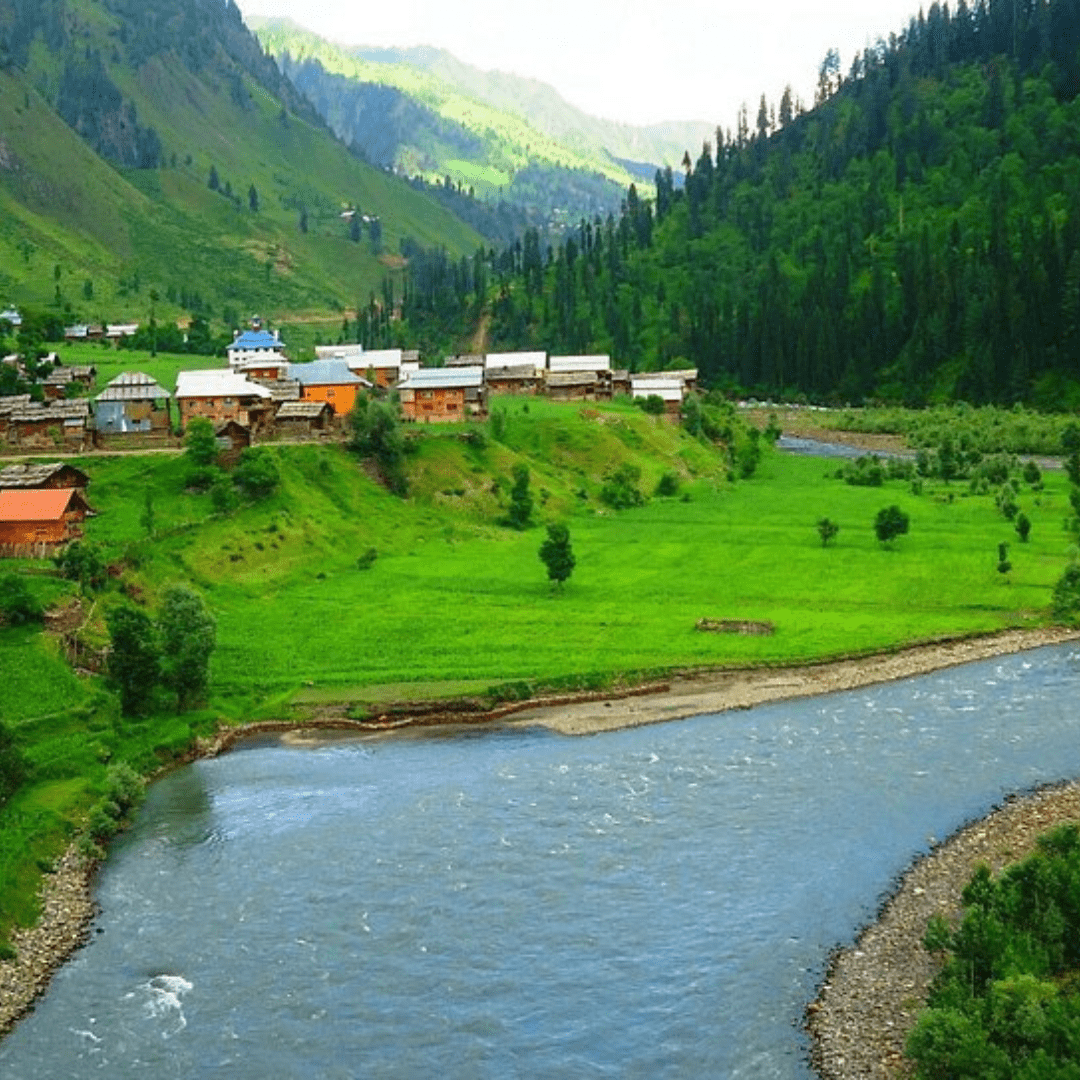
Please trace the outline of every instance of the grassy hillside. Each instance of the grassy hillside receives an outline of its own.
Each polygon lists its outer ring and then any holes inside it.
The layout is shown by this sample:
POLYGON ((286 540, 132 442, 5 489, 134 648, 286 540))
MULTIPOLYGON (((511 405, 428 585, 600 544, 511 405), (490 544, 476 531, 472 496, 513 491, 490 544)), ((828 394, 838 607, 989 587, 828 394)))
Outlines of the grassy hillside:
POLYGON ((568 106, 549 86, 514 76, 477 71, 438 49, 370 50, 334 45, 284 20, 252 20, 261 41, 340 137, 361 146, 371 159, 409 174, 442 181, 445 176, 484 197, 499 196, 536 210, 560 207, 573 219, 616 210, 630 182, 649 189, 658 166, 678 163, 686 149, 701 145, 705 125, 677 127, 672 131, 633 128, 595 120, 568 106), (646 163, 635 170, 631 162, 646 163))
MULTIPOLYGON (((290 86, 288 94, 258 66, 244 67, 248 51, 268 63, 244 27, 229 22, 205 39, 197 62, 184 50, 185 42, 158 29, 142 31, 116 0, 70 0, 64 33, 35 28, 29 44, 0 68, 0 293, 6 302, 56 303, 70 318, 146 319, 156 290, 158 319, 176 316, 182 310, 281 313, 336 311, 363 303, 400 264, 401 240, 470 255, 480 241, 476 233, 421 191, 358 160, 322 126, 290 86), (355 243, 341 211, 357 207, 381 223, 380 238, 367 229, 355 243)), ((165 19, 170 0, 156 0, 142 10, 165 19)))
MULTIPOLYGON (((187 463, 181 456, 153 454, 85 460, 96 510, 86 532, 115 570, 103 592, 83 598, 81 641, 92 649, 106 643, 103 612, 125 602, 153 607, 169 583, 188 582, 203 595, 218 624, 208 708, 201 712, 125 720, 100 676, 72 673, 54 636, 22 627, 0 628, 0 664, 8 677, 0 713, 29 769, 29 780, 0 811, 0 932, 34 916, 33 892, 42 871, 110 791, 109 769, 124 761, 143 773, 176 755, 223 719, 298 717, 331 707, 358 715, 393 700, 518 692, 507 685, 598 686, 672 669, 812 660, 892 647, 922 639, 1040 623, 1067 556, 1062 520, 1070 514, 1065 477, 1048 473, 1042 490, 1022 486, 1017 499, 1032 523, 1030 542, 1021 544, 989 495, 927 480, 918 495, 902 480, 878 488, 852 487, 834 478, 835 464, 766 451, 752 479, 732 482, 726 452, 624 403, 584 407, 527 399, 500 399, 500 416, 485 427, 451 426, 410 432, 408 499, 395 498, 374 480, 369 466, 334 444, 270 447, 282 478, 278 492, 225 514, 214 513, 211 496, 186 490, 187 463), (561 593, 552 592, 537 554, 546 522, 567 522, 578 565, 561 593), (520 533, 504 525, 514 467, 528 467, 535 523, 520 533), (601 498, 606 479, 621 465, 638 468, 643 505, 614 511, 601 498), (699 633, 694 624, 702 617, 771 621, 773 636, 749 637, 699 633), (893 502, 911 514, 911 532, 886 549, 873 536, 874 515, 893 502), (841 525, 834 543, 822 548, 815 523, 825 515, 841 525), (1011 573, 997 572, 997 544, 1010 541, 1011 573), (674 477, 674 495, 654 494, 663 476, 674 477), (145 532, 146 493, 153 504, 153 536, 145 532)), ((47 606, 71 599, 77 590, 40 563, 6 563, 47 606)))

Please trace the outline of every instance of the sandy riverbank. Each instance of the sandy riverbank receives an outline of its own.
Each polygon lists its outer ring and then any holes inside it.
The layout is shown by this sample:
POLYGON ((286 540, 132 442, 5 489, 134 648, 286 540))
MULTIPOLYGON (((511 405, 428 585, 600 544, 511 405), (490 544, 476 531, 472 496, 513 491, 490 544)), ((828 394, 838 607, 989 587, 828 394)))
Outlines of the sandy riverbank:
MULTIPOLYGON (((588 700, 562 698, 511 706, 488 714, 418 713, 413 724, 408 716, 395 718, 392 730, 438 725, 544 726, 566 735, 584 735, 869 686, 974 661, 1080 638, 1080 631, 1046 630, 1009 631, 983 637, 913 646, 890 653, 799 667, 695 673, 672 678, 662 689, 639 688, 621 696, 588 695, 588 700)), ((868 952, 876 926, 865 933, 856 949, 837 958, 820 1001, 810 1008, 809 1026, 815 1038, 816 1059, 826 1080, 895 1076, 899 1073, 854 1067, 854 1045, 870 1056, 859 1060, 890 1061, 903 1041, 885 1037, 878 1029, 902 1014, 893 1002, 915 998, 924 959, 918 945, 926 918, 904 915, 904 924, 918 927, 906 936, 886 935, 887 948, 872 955, 868 952), (870 955, 869 969, 855 962, 870 955)), ((16 959, 0 962, 0 1035, 8 1031, 46 989, 52 974, 84 941, 93 915, 92 868, 71 850, 44 881, 41 922, 14 935, 16 959)), ((219 738, 200 745, 195 755, 211 756, 227 749, 240 737, 262 731, 286 731, 309 726, 391 734, 390 728, 329 718, 306 726, 279 722, 224 729, 219 738)), ((993 851, 1020 852, 1014 828, 1006 819, 1004 841, 997 835, 996 816, 973 830, 973 860, 994 863, 993 851), (978 854, 980 837, 990 837, 997 848, 978 854)), ((1053 804, 1024 818, 1041 832, 1057 821, 1053 804)), ((939 897, 937 878, 929 885, 912 885, 913 895, 939 897)), ((935 878, 930 859, 913 869, 911 879, 926 873, 935 878)), ((959 869, 940 887, 958 892, 959 869)), ((909 888, 907 879, 894 902, 899 902, 909 888)), ((939 902, 929 912, 943 910, 939 902)), ((1075 797, 1080 807, 1080 784, 1075 797)))

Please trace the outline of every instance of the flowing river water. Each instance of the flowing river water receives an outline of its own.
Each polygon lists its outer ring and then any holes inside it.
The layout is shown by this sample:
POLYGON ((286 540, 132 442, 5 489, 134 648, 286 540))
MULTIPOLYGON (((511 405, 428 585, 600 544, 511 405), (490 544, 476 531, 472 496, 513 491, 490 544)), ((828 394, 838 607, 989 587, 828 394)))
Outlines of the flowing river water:
POLYGON ((97 884, 100 909, 89 943, 59 972, 49 993, 0 1046, 2 1080, 167 1078, 249 1080, 331 1078, 805 1078, 811 1075, 801 1022, 835 946, 850 943, 912 858, 1013 792, 1080 774, 1080 653, 1074 645, 1052 647, 868 689, 583 738, 566 738, 537 729, 294 742, 258 739, 225 756, 176 770, 154 785, 133 829, 118 840, 97 884))

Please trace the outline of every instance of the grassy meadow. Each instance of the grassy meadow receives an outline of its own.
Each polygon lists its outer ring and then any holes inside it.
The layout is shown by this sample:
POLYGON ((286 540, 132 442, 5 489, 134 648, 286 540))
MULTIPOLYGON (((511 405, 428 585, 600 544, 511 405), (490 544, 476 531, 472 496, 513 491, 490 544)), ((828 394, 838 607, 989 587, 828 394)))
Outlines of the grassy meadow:
MULTIPOLYGON (((34 917, 34 890, 44 870, 109 793, 108 768, 123 761, 144 774, 173 759, 219 723, 282 716, 298 718, 331 706, 357 716, 386 702, 516 692, 513 683, 535 687, 600 686, 677 669, 800 662, 898 647, 909 642, 1044 623, 1052 587, 1069 558, 1067 485, 1063 474, 1047 473, 1042 491, 1022 486, 1017 499, 1033 525, 1024 545, 988 495, 971 494, 966 484, 888 482, 881 488, 852 487, 835 478, 836 463, 766 450, 752 479, 732 480, 725 452, 625 403, 584 408, 536 400, 498 399, 499 417, 483 428, 453 425, 409 431, 409 498, 394 497, 341 445, 271 446, 282 480, 276 493, 226 514, 214 514, 211 497, 187 491, 184 457, 158 454, 87 458, 88 498, 99 514, 87 523, 87 539, 101 546, 115 572, 104 592, 83 599, 86 621, 80 637, 90 648, 105 645, 104 612, 119 602, 153 604, 166 585, 183 580, 201 591, 218 622, 208 707, 197 713, 125 719, 100 676, 73 673, 55 636, 22 627, 0 628, 0 718, 29 767, 30 779, 0 810, 0 935, 34 917), (553 592, 538 554, 545 522, 567 522, 578 564, 563 590, 553 592), (600 497, 606 476, 619 464, 639 468, 643 506, 612 511, 600 497), (514 466, 524 463, 530 472, 534 525, 520 532, 504 526, 514 466), (703 617, 770 621, 776 633, 760 637, 701 633, 694 626, 703 617), (876 511, 894 502, 910 515, 910 532, 884 548, 872 532, 876 511), (835 541, 823 548, 815 524, 826 515, 841 526, 835 541), (1012 572, 999 574, 997 546, 1008 541, 1012 572), (665 473, 678 477, 675 495, 654 494, 665 473), (147 493, 152 507, 152 534, 145 527, 147 493), (372 548, 378 555, 366 570, 358 564, 372 548)), ((69 599, 76 587, 54 576, 49 563, 9 563, 47 607, 69 599)))

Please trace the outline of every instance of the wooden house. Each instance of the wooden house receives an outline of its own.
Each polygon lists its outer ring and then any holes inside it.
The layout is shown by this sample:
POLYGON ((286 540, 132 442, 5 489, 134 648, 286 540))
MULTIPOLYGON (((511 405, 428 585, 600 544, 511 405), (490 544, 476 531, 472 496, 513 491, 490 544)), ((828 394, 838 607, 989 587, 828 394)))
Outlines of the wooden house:
POLYGON ((21 556, 32 553, 41 556, 72 539, 82 535, 81 525, 85 518, 93 512, 81 493, 73 488, 51 489, 0 489, 0 556, 21 556))
POLYGON ((181 422, 185 427, 194 417, 204 417, 212 421, 216 427, 234 419, 244 427, 255 428, 273 414, 272 394, 265 387, 230 369, 212 369, 207 370, 179 372, 177 378, 176 399, 181 422))
POLYGON ((385 389, 395 385, 403 378, 402 369, 404 355, 402 349, 384 349, 380 350, 368 350, 356 355, 347 355, 345 359, 349 369, 371 382, 374 386, 385 389))
POLYGON ((457 421, 487 416, 487 397, 483 367, 437 368, 423 369, 410 373, 398 387, 403 415, 406 419, 421 422, 436 422, 457 421))
POLYGON ((548 372, 545 377, 544 384, 546 394, 550 399, 558 401, 594 401, 599 399, 600 380, 595 372, 587 371, 575 372, 548 372))
POLYGON ((219 449, 226 451, 238 451, 251 446, 251 430, 234 419, 230 419, 221 425, 215 428, 215 436, 219 449))
POLYGON ((311 402, 324 402, 329 404, 337 416, 344 416, 352 408, 361 389, 370 387, 371 383, 353 372, 346 362, 337 360, 316 361, 289 366, 289 377, 298 381, 300 385, 300 400, 311 402))
POLYGON ((680 416, 685 393, 685 383, 680 374, 658 372, 631 375, 631 392, 634 399, 646 398, 654 396, 661 398, 664 403, 664 413, 670 418, 676 419, 680 416))
POLYGON ((85 472, 66 462, 11 464, 0 469, 0 489, 85 489, 89 483, 89 477, 85 472))
POLYGON ((334 412, 329 402, 309 401, 284 401, 278 407, 274 418, 276 428, 279 434, 285 437, 302 437, 329 432, 333 426, 334 412))
POLYGON ((491 394, 519 394, 532 395, 542 389, 547 357, 545 351, 529 352, 491 353, 484 358, 485 376, 485 384, 491 394))
POLYGON ((171 427, 170 394, 150 376, 141 372, 124 372, 112 379, 95 399, 96 428, 100 434, 138 433, 143 434, 167 434, 171 427))
POLYGON ((75 452, 87 449, 92 440, 88 425, 90 415, 89 404, 86 398, 42 403, 31 402, 6 414, 5 419, 4 441, 9 445, 30 449, 62 449, 75 452))

